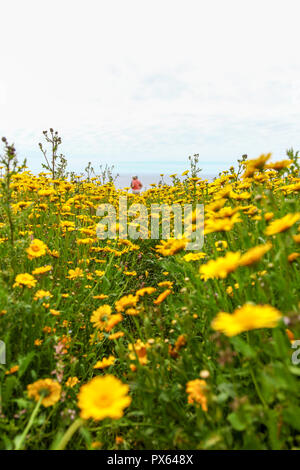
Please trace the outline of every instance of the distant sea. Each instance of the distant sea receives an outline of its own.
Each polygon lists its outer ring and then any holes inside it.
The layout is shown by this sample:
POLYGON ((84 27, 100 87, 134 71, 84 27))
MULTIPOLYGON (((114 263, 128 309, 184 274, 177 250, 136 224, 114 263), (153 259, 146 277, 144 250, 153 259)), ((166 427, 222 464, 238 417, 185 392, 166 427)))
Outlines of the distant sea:
MULTIPOLYGON (((137 175, 143 186, 142 190, 146 190, 149 189, 151 184, 156 184, 161 180, 161 176, 159 174, 149 173, 141 174, 143 173, 137 175)), ((125 187, 130 187, 131 180, 133 175, 129 174, 120 174, 118 178, 116 179, 115 183, 115 187, 121 189, 125 187)), ((202 179, 206 179, 210 181, 216 176, 214 175, 205 175, 201 173, 199 175, 202 179)), ((165 184, 172 184, 172 179, 168 176, 163 176, 165 184)), ((182 179, 181 174, 177 174, 178 178, 182 179)))

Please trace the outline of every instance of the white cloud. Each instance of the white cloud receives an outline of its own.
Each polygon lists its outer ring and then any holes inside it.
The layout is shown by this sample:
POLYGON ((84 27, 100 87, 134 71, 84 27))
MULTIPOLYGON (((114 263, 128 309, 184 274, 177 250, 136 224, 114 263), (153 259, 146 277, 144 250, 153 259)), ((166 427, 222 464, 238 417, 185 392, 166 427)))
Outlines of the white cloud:
POLYGON ((228 166, 244 152, 254 157, 263 152, 272 151, 275 158, 282 158, 288 146, 299 148, 300 82, 300 61, 298 49, 298 1, 236 1, 165 0, 93 1, 55 0, 51 2, 11 0, 2 7, 2 21, 0 33, 1 54, 0 95, 0 132, 15 143, 20 156, 28 156, 32 168, 39 169, 41 159, 37 145, 44 129, 51 127, 58 129, 63 138, 63 149, 73 169, 82 170, 88 161, 119 164, 121 169, 136 165, 144 171, 157 172, 185 167, 188 155, 199 152, 205 172, 216 171, 228 166))

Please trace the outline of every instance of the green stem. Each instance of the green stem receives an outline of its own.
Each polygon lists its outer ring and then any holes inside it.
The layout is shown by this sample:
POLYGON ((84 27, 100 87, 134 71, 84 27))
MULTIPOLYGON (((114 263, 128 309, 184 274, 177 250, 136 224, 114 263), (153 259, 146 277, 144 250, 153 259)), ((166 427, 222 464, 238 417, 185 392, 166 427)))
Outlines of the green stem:
POLYGON ((55 450, 64 450, 69 441, 77 430, 80 428, 84 421, 80 418, 78 418, 72 423, 63 436, 61 440, 58 445, 53 449, 55 450))
POLYGON ((22 434, 19 441, 18 442, 15 447, 15 450, 21 450, 23 446, 23 444, 30 429, 39 410, 43 396, 40 396, 40 397, 31 415, 27 425, 22 434))
MULTIPOLYGON (((262 404, 265 408, 267 408, 267 404, 261 392, 255 376, 251 363, 250 366, 250 372, 252 379, 254 385, 258 396, 262 404)), ((250 346, 250 341, 249 330, 247 333, 247 341, 250 346)))
POLYGON ((263 397, 257 382, 251 365, 250 366, 250 372, 256 391, 258 396, 264 407, 267 408, 267 405, 263 397))

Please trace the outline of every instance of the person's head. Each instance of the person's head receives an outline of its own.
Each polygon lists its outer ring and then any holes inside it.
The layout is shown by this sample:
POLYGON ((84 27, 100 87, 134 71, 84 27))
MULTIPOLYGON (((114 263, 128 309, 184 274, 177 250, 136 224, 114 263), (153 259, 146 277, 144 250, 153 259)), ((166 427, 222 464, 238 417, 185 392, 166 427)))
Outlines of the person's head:
POLYGON ((137 180, 138 178, 138 176, 133 176, 132 178, 133 180, 137 180))

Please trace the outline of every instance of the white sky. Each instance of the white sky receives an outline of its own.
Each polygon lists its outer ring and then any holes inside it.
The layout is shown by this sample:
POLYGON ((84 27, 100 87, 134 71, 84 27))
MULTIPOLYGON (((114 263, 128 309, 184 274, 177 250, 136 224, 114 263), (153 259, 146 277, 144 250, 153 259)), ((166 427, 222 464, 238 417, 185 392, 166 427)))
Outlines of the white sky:
POLYGON ((69 168, 80 172, 90 160, 96 168, 100 163, 115 164, 119 172, 172 172, 186 170, 188 155, 199 153, 204 173, 214 173, 226 168, 245 152, 252 158, 264 152, 272 152, 275 159, 284 158, 287 147, 300 148, 300 71, 299 34, 300 0, 218 0, 119 0, 53 0, 49 2, 39 0, 1 1, 0 48, 0 133, 15 143, 20 158, 27 157, 31 168, 36 171, 41 168, 42 155, 37 147, 43 130, 51 127, 58 130, 63 139, 62 151, 68 158, 69 168))

